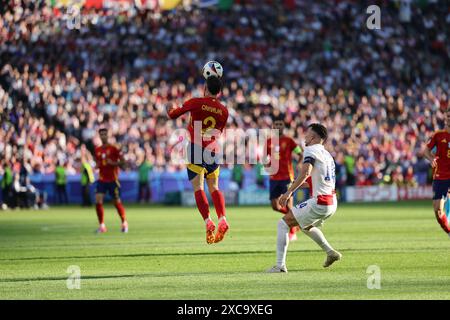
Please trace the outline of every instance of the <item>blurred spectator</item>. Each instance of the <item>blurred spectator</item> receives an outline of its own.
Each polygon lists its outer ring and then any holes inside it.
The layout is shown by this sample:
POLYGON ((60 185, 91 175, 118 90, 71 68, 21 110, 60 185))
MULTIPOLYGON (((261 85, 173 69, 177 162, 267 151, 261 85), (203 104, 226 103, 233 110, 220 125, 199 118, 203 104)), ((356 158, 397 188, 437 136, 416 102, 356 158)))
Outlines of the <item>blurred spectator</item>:
POLYGON ((420 185, 426 185, 428 180, 431 169, 429 162, 427 161, 423 155, 424 154, 419 154, 418 157, 417 161, 414 165, 413 170, 415 174, 415 178, 419 186, 420 185))
POLYGON ((64 163, 61 161, 55 169, 55 174, 56 194, 57 200, 59 204, 67 204, 68 202, 67 189, 67 180, 66 171, 64 163))
POLYGON ((413 167, 411 166, 407 168, 405 176, 405 185, 411 187, 416 187, 418 184, 415 177, 413 169, 413 167))
POLYGON ((82 206, 88 206, 88 207, 92 206, 92 202, 91 198, 90 191, 91 186, 95 181, 94 173, 86 152, 82 152, 81 159, 81 186, 82 202, 82 206))
MULTIPOLYGON (((155 170, 177 171, 184 167, 171 162, 171 135, 176 129, 186 127, 187 118, 166 121, 165 106, 204 94, 199 70, 206 60, 215 59, 223 64, 225 86, 221 98, 230 110, 229 127, 255 130, 270 128, 270 114, 274 109, 283 113, 295 139, 301 142, 308 123, 320 121, 329 128, 329 147, 336 159, 340 185, 389 183, 395 178, 397 184, 412 181, 410 167, 419 185, 429 183, 429 165, 420 154, 432 131, 443 125, 443 110, 449 107, 450 43, 448 39, 449 7, 435 2, 387 1, 380 3, 383 15, 382 29, 369 32, 365 27, 365 9, 370 1, 339 1, 334 4, 297 0, 288 8, 282 2, 248 0, 237 3, 230 12, 193 8, 189 10, 180 9, 169 12, 132 10, 117 12, 111 9, 83 9, 80 30, 68 29, 63 8, 52 7, 45 1, 8 1, 0 18, 0 153, 11 160, 11 168, 20 167, 19 158, 27 159, 30 173, 55 173, 58 161, 65 161, 67 174, 80 172, 81 145, 86 144, 90 150, 98 141, 97 130, 100 125, 108 126, 119 144, 123 144, 130 170, 138 170, 140 154, 150 156, 155 170)), ((260 166, 255 168, 258 185, 264 185, 260 166)))
POLYGON ((149 176, 153 166, 148 159, 144 156, 143 157, 138 168, 139 181, 139 185, 138 202, 144 203, 145 202, 150 202, 151 198, 151 191, 149 179, 149 176))
POLYGON ((239 189, 242 189, 243 185, 244 172, 243 171, 244 169, 242 164, 239 164, 237 163, 233 165, 232 172, 232 181, 236 182, 237 186, 238 184, 239 189))
POLYGON ((256 179, 256 185, 261 188, 265 188, 265 179, 266 175, 265 174, 265 170, 264 166, 260 163, 256 163, 254 167, 256 179))
POLYGON ((12 170, 7 160, 5 159, 6 160, 2 160, 1 165, 2 171, 1 189, 2 193, 2 204, 1 208, 4 209, 8 208, 13 208, 14 206, 13 189, 13 175, 12 170))

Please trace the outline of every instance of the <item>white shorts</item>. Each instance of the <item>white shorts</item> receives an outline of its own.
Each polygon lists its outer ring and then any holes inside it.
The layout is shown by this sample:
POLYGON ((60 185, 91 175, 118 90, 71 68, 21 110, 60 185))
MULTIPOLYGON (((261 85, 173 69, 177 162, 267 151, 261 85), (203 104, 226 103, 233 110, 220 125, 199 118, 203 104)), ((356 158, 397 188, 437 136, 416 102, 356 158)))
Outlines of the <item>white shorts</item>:
POLYGON ((317 205, 317 198, 311 198, 306 201, 299 204, 292 208, 293 215, 299 224, 302 229, 312 226, 317 227, 321 227, 324 221, 330 217, 336 212, 337 206, 337 201, 335 197, 332 205, 317 205))

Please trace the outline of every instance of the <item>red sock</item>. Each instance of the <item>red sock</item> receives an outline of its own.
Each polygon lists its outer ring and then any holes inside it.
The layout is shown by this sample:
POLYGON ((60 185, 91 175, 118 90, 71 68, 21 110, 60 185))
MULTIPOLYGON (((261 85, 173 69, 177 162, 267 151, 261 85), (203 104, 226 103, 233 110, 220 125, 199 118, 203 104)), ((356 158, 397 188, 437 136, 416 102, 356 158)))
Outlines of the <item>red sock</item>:
POLYGON ((116 201, 115 206, 120 217, 121 217, 122 223, 126 221, 126 217, 125 210, 122 203, 121 202, 117 202, 116 201))
POLYGON ((217 190, 211 194, 216 212, 219 219, 224 216, 226 216, 225 207, 225 200, 223 195, 221 191, 217 190))
POLYGON ((103 224, 104 222, 104 211, 103 204, 99 203, 97 203, 96 206, 96 211, 99 223, 99 224, 103 224))
POLYGON ((450 231, 450 227, 448 223, 447 216, 446 218, 446 214, 442 214, 439 220, 440 220, 439 222, 441 226, 444 230, 445 232, 449 233, 450 231))
POLYGON ((205 192, 203 191, 205 190, 199 190, 195 192, 195 198, 197 205, 198 209, 204 220, 208 218, 209 218, 209 205, 207 197, 205 192))

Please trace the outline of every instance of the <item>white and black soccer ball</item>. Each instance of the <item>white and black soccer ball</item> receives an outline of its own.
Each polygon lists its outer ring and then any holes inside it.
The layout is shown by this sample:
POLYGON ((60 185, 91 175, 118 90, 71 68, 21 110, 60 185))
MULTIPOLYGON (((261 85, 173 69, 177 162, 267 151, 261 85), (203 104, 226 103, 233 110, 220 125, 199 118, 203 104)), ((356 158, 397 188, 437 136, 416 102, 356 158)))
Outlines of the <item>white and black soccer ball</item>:
POLYGON ((203 66, 202 73, 205 79, 207 79, 212 76, 217 76, 215 77, 221 78, 223 74, 223 69, 220 63, 216 61, 209 61, 203 66))

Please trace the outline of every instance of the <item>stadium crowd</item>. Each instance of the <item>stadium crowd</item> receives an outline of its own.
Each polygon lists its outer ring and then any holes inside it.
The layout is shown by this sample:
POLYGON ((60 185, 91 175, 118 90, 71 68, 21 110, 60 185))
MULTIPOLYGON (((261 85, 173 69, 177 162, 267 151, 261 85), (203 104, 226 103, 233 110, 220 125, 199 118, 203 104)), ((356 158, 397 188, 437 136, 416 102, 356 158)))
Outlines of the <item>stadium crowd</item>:
POLYGON ((154 170, 180 170, 185 167, 171 163, 171 132, 185 126, 186 119, 167 121, 166 106, 203 94, 200 70, 204 62, 213 59, 221 62, 225 69, 223 99, 230 111, 229 127, 256 130, 271 127, 271 114, 279 112, 284 113, 289 133, 301 144, 306 125, 319 120, 329 128, 331 145, 338 167, 338 185, 368 185, 386 183, 424 185, 430 180, 430 168, 423 156, 424 145, 432 132, 443 125, 443 110, 449 107, 450 43, 449 39, 450 9, 434 1, 380 1, 382 16, 380 31, 366 28, 366 1, 313 2, 304 0, 290 1, 237 1, 229 11, 191 7, 168 12, 153 10, 116 12, 110 9, 91 9, 82 11, 79 29, 69 26, 64 8, 52 8, 45 1, 9 1, 0 18, 0 153, 3 157, 0 176, 8 166, 18 173, 25 166, 30 172, 53 173, 58 163, 65 163, 68 174, 80 172, 82 158, 98 141, 97 130, 101 125, 109 128, 115 142, 120 143, 127 158, 128 170, 135 170, 145 159, 151 162, 154 170))

